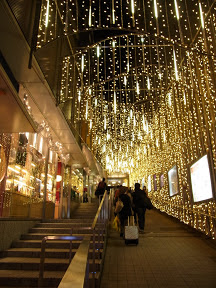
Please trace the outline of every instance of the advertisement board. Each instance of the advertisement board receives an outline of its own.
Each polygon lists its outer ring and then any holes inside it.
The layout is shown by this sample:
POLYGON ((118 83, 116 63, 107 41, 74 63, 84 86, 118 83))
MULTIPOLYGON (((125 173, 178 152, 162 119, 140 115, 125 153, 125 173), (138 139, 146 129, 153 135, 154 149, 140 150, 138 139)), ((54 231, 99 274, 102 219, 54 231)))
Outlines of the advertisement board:
POLYGON ((146 179, 142 178, 142 190, 145 185, 145 180, 146 179))
POLYGON ((169 190, 169 194, 171 197, 179 193, 179 189, 178 176, 177 165, 174 165, 168 172, 168 180, 169 190))
POLYGON ((151 192, 151 175, 149 175, 148 178, 148 192, 151 192))
POLYGON ((190 174, 192 193, 194 202, 198 202, 210 199, 214 198, 213 197, 213 192, 209 164, 207 155, 205 155, 197 161, 192 165, 190 167, 190 174))
POLYGON ((154 191, 157 191, 157 183, 156 174, 154 174, 153 177, 154 191))
POLYGON ((164 185, 164 174, 160 174, 160 187, 161 189, 164 185))

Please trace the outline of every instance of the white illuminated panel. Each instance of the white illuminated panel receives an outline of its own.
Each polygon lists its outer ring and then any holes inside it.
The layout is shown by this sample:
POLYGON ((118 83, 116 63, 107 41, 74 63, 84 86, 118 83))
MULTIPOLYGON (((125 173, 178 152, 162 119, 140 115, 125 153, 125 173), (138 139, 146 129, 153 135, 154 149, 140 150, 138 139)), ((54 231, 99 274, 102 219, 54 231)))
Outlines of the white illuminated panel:
POLYGON ((148 192, 151 192, 151 175, 149 175, 148 178, 148 192))
POLYGON ((174 196, 174 195, 178 194, 179 190, 178 181, 177 166, 176 165, 168 171, 168 178, 169 188, 169 192, 170 196, 174 196))
POLYGON ((192 187, 192 191, 194 202, 197 202, 207 200, 213 198, 212 184, 211 181, 209 165, 207 155, 205 155, 191 166, 190 169, 191 183, 192 187))

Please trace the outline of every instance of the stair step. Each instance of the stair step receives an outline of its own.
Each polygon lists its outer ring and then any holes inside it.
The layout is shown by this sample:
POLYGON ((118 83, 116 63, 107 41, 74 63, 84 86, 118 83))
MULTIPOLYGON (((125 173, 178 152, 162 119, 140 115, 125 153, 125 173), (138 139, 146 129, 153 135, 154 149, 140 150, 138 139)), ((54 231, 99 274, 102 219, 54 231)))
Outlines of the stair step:
MULTIPOLYGON (((21 235, 21 240, 41 240, 45 237, 49 235, 46 234, 34 233, 27 233, 29 234, 25 234, 21 235)), ((73 234, 73 236, 83 236, 83 237, 87 234, 73 234)), ((104 234, 99 236, 101 241, 104 239, 104 234)), ((98 235, 96 233, 95 238, 97 242, 99 239, 98 235)), ((57 234, 53 233, 52 236, 60 236, 60 234, 57 234)), ((61 236, 68 236, 71 234, 61 234, 61 236)), ((93 236, 91 236, 91 241, 93 238, 93 236)))
MULTIPOLYGON (((92 230, 82 229, 85 227, 91 227, 95 217, 98 207, 98 200, 93 203, 81 203, 70 219, 47 219, 38 224, 30 230, 28 234, 21 235, 21 239, 12 243, 13 248, 0 252, 0 255, 5 258, 0 258, 0 287, 38 287, 39 267, 40 263, 41 245, 41 241, 44 237, 49 235, 56 236, 66 236, 71 235, 71 228, 73 236, 84 236, 92 234, 92 230)), ((48 240, 46 244, 45 259, 45 268, 43 286, 48 288, 55 287, 57 288, 69 264, 69 249, 71 242, 69 241, 50 241, 48 240)), ((95 265, 93 265, 93 235, 91 235, 91 239, 89 253, 89 288, 99 288, 99 272, 101 269, 102 256, 105 236, 103 223, 99 223, 96 227, 95 243, 96 247, 95 254, 95 265), (96 234, 101 232, 101 235, 96 234)), ((72 246, 71 256, 74 256, 82 241, 72 241, 72 246)))
MULTIPOLYGON (((78 227, 68 228, 54 227, 50 228, 40 227, 33 228, 29 230, 29 233, 40 233, 48 235, 55 234, 71 234, 71 228, 72 230, 72 234, 90 234, 94 231, 88 226, 84 227, 78 227)), ((100 230, 101 231, 103 227, 103 226, 99 227, 96 227, 95 231, 96 233, 100 230)))
MULTIPOLYGON (((41 249, 39 248, 10 248, 12 249, 6 250, 1 252, 1 256, 4 257, 25 257, 40 258, 41 249)), ((69 259, 69 250, 67 249, 53 249, 47 248, 45 252, 45 258, 61 258, 69 259)), ((101 253, 103 252, 103 248, 99 250, 101 251, 97 250, 95 252, 97 255, 96 259, 97 258, 101 257, 101 253), (100 253, 100 255, 97 254, 100 253)), ((89 257, 92 258, 93 253, 93 249, 89 249, 89 257)), ((72 249, 71 255, 74 256, 77 250, 76 249, 72 249)))
MULTIPOLYGON (((85 223, 80 222, 82 223, 76 222, 78 223, 41 223, 37 224, 34 228, 71 228, 76 227, 74 228, 79 227, 91 227, 92 223, 93 222, 85 223)), ((95 226, 97 227, 103 227, 104 224, 102 223, 100 223, 95 226)))
MULTIPOLYGON (((0 287, 38 287, 38 278, 39 272, 37 271, 30 271, 8 270, 0 270, 0 287)), ((58 287, 59 284, 64 275, 65 271, 44 271, 43 287, 58 287)), ((93 288, 91 284, 93 276, 95 278, 96 287, 99 287, 98 281, 99 277, 99 272, 94 273, 94 275, 90 271, 89 276, 90 285, 89 286, 93 288)))
MULTIPOLYGON (((41 258, 36 258, 16 257, 6 257, 1 259, 0 260, 0 270, 26 270, 39 271, 40 259, 41 258)), ((44 270, 47 271, 55 271, 53 270, 60 271, 66 271, 68 267, 69 263, 69 259, 51 258, 47 258, 45 259, 44 270)), ((95 259, 95 267, 96 271, 100 270, 101 259, 95 259)), ((93 260, 89 258, 89 272, 93 271, 93 260)))
MULTIPOLYGON (((12 248, 41 248, 41 240, 19 240, 17 241, 12 243, 12 248)), ((46 243, 46 248, 56 248, 69 249, 70 245, 70 241, 49 241, 49 239, 46 243)), ((82 241, 72 241, 72 247, 73 249, 77 249, 82 241)), ((101 243, 95 242, 96 248, 103 248, 103 246, 104 242, 102 241, 99 242, 101 243)), ((90 245, 90 249, 94 248, 93 247, 93 243, 91 240, 90 245)))
MULTIPOLYGON (((56 224, 63 223, 83 223, 83 219, 48 219, 44 220, 40 223, 46 223, 44 224, 52 223, 56 224)), ((86 218, 85 221, 87 223, 92 223, 92 219, 86 218)))

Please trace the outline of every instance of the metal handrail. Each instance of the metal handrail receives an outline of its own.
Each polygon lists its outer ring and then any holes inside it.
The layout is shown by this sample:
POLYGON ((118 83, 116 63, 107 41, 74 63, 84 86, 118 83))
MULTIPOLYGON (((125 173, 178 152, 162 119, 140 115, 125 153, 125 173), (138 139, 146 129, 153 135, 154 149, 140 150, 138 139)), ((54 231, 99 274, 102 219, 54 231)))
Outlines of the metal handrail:
MULTIPOLYGON (((38 287, 42 287, 43 282, 44 268, 45 257, 46 241, 49 240, 53 240, 68 241, 72 242, 74 240, 83 240, 84 237, 82 236, 45 236, 42 240, 41 244, 41 248, 40 261, 39 272, 38 287)), ((72 248, 70 244, 69 255, 71 255, 71 252, 72 248)), ((69 258, 71 258, 70 256, 69 258)))
MULTIPOLYGON (((46 240, 51 240, 70 241, 69 254, 69 263, 75 262, 73 261, 71 262, 72 241, 75 240, 83 240, 84 236, 72 236, 73 228, 71 228, 71 235, 69 236, 46 236, 42 239, 41 248, 41 254, 40 263, 39 274, 38 287, 42 287, 43 283, 44 268, 45 256, 46 240)), ((104 224, 104 229, 106 226, 107 220, 109 216, 108 209, 108 199, 106 198, 107 194, 107 191, 105 191, 94 219, 92 225, 88 227, 81 227, 77 229, 82 230, 92 230, 93 238, 93 280, 95 285, 95 265, 96 267, 95 260, 95 250, 96 230, 96 225, 102 212, 103 212, 103 219, 105 219, 104 224), (105 208, 107 208, 107 215, 106 213, 105 208), (105 204, 105 199, 107 199, 107 201, 105 204), (104 206, 107 205, 107 207, 104 206), (104 208, 103 210, 101 209, 104 208)), ((99 243, 98 252, 98 256, 100 259, 100 246, 101 236, 100 238, 101 232, 99 227, 98 236, 98 245, 99 243)), ((64 276, 60 284, 66 279, 67 282, 69 277, 71 282, 73 277, 64 276)), ((71 266, 70 264, 65 274, 66 275, 68 270, 71 266)), ((87 259, 86 262, 86 266, 88 258, 86 255, 85 259, 87 259)), ((82 287, 78 285, 77 287, 82 287)))
POLYGON ((88 255, 90 240, 90 235, 89 235, 84 238, 77 251, 66 272, 63 277, 58 287, 59 288, 72 288, 70 287, 77 288, 84 287, 85 279, 85 275, 87 274, 88 276, 89 272, 88 259, 88 255))
POLYGON ((107 194, 107 192, 106 190, 103 196, 98 209, 96 215, 92 224, 92 229, 95 229, 96 224, 98 220, 98 218, 101 212, 102 207, 104 203, 105 198, 107 194))

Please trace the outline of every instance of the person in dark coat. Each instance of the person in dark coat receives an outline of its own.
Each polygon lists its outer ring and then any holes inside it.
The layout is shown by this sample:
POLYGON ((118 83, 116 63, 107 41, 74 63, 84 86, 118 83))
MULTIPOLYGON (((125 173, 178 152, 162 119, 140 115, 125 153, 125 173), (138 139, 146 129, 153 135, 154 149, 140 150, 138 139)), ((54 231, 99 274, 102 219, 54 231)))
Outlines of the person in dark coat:
POLYGON ((135 208, 135 212, 137 213, 138 219, 139 231, 140 233, 144 233, 145 221, 145 217, 146 207, 144 203, 144 195, 145 191, 140 189, 140 185, 139 183, 135 183, 135 190, 133 194, 132 192, 134 206, 135 208))
POLYGON ((119 214, 120 224, 120 237, 123 237, 124 235, 124 228, 127 223, 128 219, 129 218, 127 217, 132 215, 131 208, 131 201, 130 197, 126 194, 127 188, 122 186, 120 189, 119 194, 117 199, 116 197, 116 203, 118 200, 118 198, 122 201, 124 205, 122 209, 118 214, 119 214))

